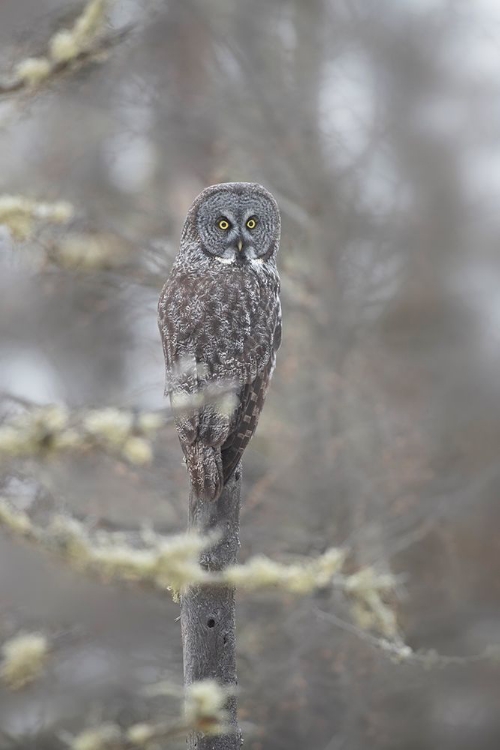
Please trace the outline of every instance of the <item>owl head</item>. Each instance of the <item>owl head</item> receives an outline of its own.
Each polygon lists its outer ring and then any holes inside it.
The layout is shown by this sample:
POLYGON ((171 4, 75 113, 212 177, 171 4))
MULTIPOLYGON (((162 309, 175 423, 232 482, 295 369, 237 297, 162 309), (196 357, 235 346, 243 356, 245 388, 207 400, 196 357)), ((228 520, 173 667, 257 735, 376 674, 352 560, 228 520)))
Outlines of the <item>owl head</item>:
POLYGON ((277 204, 272 195, 261 185, 254 183, 235 183, 220 183, 206 188, 196 199, 188 212, 181 239, 181 247, 197 245, 208 259, 226 264, 242 264, 258 260, 274 262, 279 245, 280 231, 280 216, 277 204))

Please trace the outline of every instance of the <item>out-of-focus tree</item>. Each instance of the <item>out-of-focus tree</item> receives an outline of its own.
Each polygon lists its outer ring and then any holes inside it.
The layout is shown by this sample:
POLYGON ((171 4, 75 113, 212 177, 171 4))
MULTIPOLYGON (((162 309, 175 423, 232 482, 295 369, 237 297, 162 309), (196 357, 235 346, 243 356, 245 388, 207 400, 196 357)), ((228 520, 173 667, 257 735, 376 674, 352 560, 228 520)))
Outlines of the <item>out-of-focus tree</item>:
MULTIPOLYGON (((73 515, 89 534, 139 534, 144 523, 167 535, 185 527, 187 484, 174 432, 168 424, 148 432, 139 419, 163 410, 162 355, 156 328, 156 298, 175 252, 185 211, 204 185, 225 180, 259 181, 277 195, 284 219, 281 261, 285 328, 279 363, 258 433, 247 453, 242 514, 242 559, 261 553, 286 562, 290 553, 316 557, 333 545, 350 547, 348 566, 375 565, 376 571, 403 575, 394 606, 410 647, 427 651, 425 659, 396 664, 354 627, 338 591, 332 586, 299 598, 291 593, 255 593, 239 601, 240 704, 248 748, 294 748, 497 748, 500 740, 498 669, 491 658, 472 658, 498 642, 498 453, 500 414, 497 373, 500 269, 497 170, 500 15, 492 0, 470 4, 440 0, 362 2, 319 0, 199 0, 108 3, 103 25, 78 35, 77 58, 59 59, 72 45, 58 33, 74 30, 85 6, 65 0, 4 0, 0 12, 1 83, 6 91, 0 101, 0 404, 3 429, 35 406, 55 405, 65 413, 65 427, 80 449, 52 451, 44 420, 29 425, 37 451, 2 466, 0 493, 42 527, 55 512, 73 515), (442 669, 423 670, 430 648, 463 659, 442 669), (97 418, 104 408, 128 414, 118 433, 97 418)), ((165 722, 177 720, 177 705, 140 693, 146 684, 182 682, 176 604, 151 592, 81 575, 56 555, 0 532, 0 640, 7 645, 16 633, 38 633, 52 648, 37 680, 19 692, 2 687, 0 747, 63 747, 65 734, 105 725, 109 742, 117 741, 116 728, 150 720, 160 701, 165 722)), ((367 611, 360 606, 358 627, 366 625, 367 611)), ((44 659, 41 640, 28 643, 44 659)))

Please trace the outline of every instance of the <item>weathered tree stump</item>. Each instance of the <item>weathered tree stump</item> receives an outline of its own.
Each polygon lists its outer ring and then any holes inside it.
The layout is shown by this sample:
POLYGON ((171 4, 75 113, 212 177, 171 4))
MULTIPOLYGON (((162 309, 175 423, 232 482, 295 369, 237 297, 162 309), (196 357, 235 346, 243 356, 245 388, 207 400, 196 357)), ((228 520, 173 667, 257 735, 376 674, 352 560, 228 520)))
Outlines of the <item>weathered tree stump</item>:
MULTIPOLYGON (((217 680, 219 684, 233 687, 237 685, 236 669, 235 590, 231 587, 190 587, 181 597, 181 621, 185 687, 195 681, 210 678, 217 680)), ((237 470, 224 488, 218 500, 214 502, 200 501, 192 494, 190 498, 188 527, 202 534, 218 532, 221 536, 214 547, 203 553, 200 561, 203 567, 211 571, 218 571, 236 562, 239 549, 239 526, 241 483, 241 469, 237 470)), ((188 750, 239 750, 242 740, 237 721, 237 697, 229 697, 227 707, 234 733, 209 737, 194 732, 188 739, 188 750)))

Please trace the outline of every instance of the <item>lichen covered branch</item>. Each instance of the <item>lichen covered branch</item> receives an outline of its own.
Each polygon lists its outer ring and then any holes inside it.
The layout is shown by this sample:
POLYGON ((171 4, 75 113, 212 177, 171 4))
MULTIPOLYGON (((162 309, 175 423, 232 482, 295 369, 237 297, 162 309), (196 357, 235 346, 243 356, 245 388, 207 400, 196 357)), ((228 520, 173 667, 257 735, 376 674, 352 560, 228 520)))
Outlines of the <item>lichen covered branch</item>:
POLYGON ((23 241, 31 236, 37 224, 64 224, 70 221, 74 215, 74 208, 70 203, 63 201, 53 203, 41 202, 18 195, 0 195, 0 225, 5 225, 15 240, 23 241))
POLYGON ((102 60, 110 48, 122 38, 124 32, 106 35, 106 14, 109 0, 89 0, 82 12, 70 28, 59 30, 49 39, 45 54, 35 57, 29 57, 17 63, 9 79, 0 83, 0 95, 25 91, 30 92, 36 90, 59 75, 89 63, 102 60))
POLYGON ((32 458, 47 460, 61 454, 78 451, 83 452, 97 448, 137 465, 150 464, 153 458, 152 440, 165 423, 166 419, 162 413, 150 412, 135 413, 131 411, 112 408, 82 410, 71 412, 63 406, 53 405, 45 407, 35 407, 15 415, 0 426, 0 463, 5 460, 32 458))
POLYGON ((167 537, 150 531, 139 534, 136 539, 126 540, 123 533, 99 531, 91 534, 84 524, 67 516, 54 516, 46 526, 38 526, 26 512, 17 509, 7 499, 0 499, 0 526, 14 534, 31 540, 62 557, 77 570, 94 574, 105 580, 122 580, 143 583, 163 591, 170 590, 177 594, 190 586, 213 587, 237 587, 242 590, 253 591, 271 589, 305 595, 321 588, 330 587, 345 594, 351 604, 355 617, 357 609, 362 607, 366 617, 364 625, 390 639, 398 638, 396 618, 385 600, 394 592, 395 581, 391 576, 377 574, 372 568, 364 568, 354 574, 344 574, 342 570, 347 553, 345 549, 333 547, 316 557, 288 564, 277 562, 263 556, 252 557, 244 564, 232 564, 220 570, 208 569, 200 563, 200 554, 209 555, 218 542, 218 535, 201 535, 194 532, 167 537), (360 576, 364 582, 362 587, 359 583, 360 576))

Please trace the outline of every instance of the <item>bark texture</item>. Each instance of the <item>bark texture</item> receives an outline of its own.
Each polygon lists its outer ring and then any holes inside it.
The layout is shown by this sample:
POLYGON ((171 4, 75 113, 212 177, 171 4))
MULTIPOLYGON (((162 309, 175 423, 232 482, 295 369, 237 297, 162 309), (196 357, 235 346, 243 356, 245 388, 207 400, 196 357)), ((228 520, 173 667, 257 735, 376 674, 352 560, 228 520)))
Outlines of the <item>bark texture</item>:
MULTIPOLYGON (((235 590, 230 587, 192 587, 181 597, 181 621, 184 668, 184 681, 186 686, 197 680, 208 678, 216 679, 220 684, 233 686, 237 685, 235 649, 235 590)), ((191 494, 189 508, 189 528, 204 533, 220 530, 221 538, 216 545, 202 555, 201 563, 207 570, 220 570, 237 561, 239 546, 239 525, 241 482, 241 469, 238 468, 223 490, 217 502, 199 501, 191 494)), ((239 750, 242 743, 241 734, 237 722, 237 702, 234 696, 228 700, 227 708, 230 713, 234 734, 215 736, 192 734, 188 740, 188 750, 239 750)))

